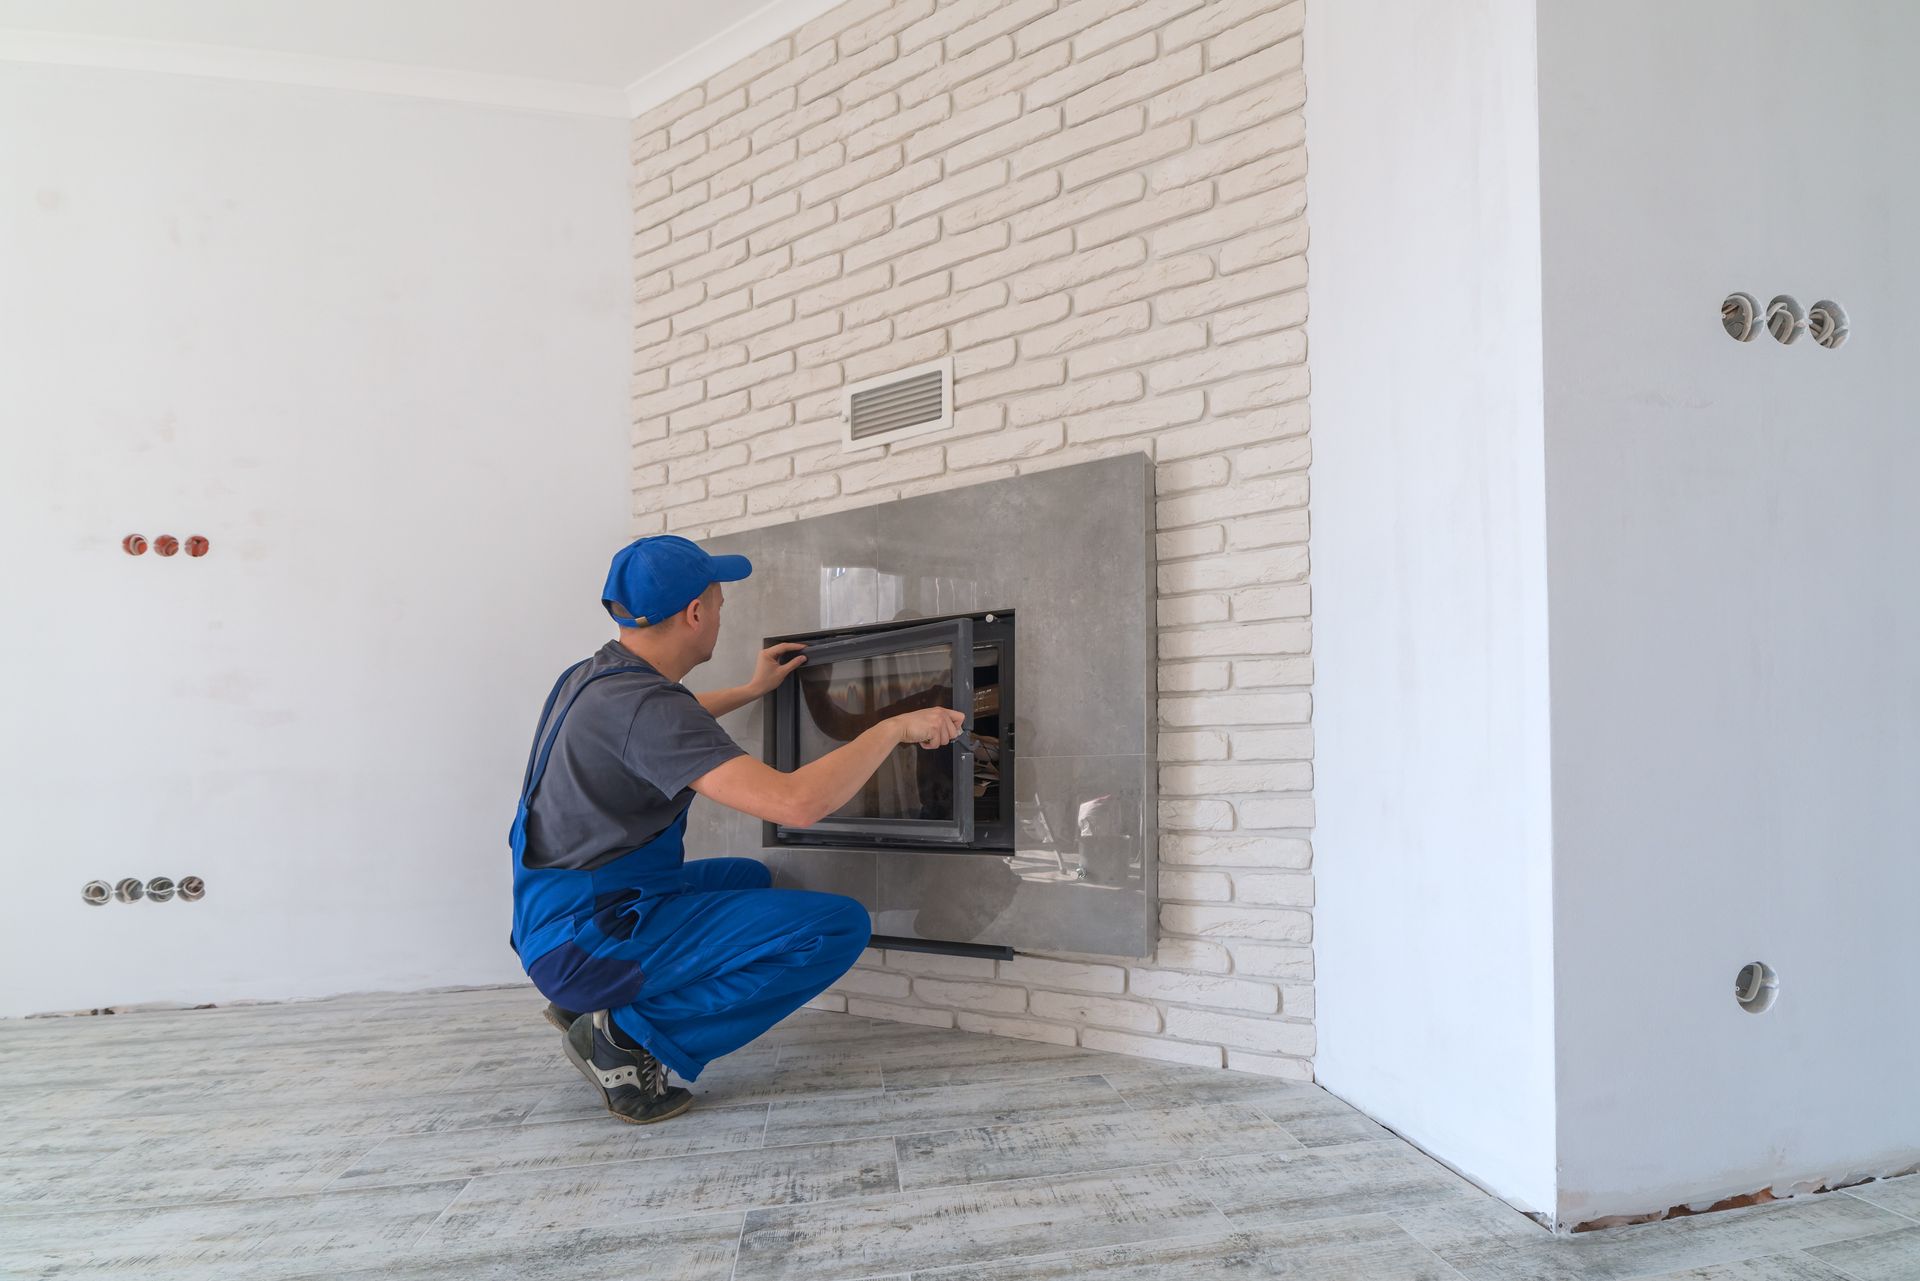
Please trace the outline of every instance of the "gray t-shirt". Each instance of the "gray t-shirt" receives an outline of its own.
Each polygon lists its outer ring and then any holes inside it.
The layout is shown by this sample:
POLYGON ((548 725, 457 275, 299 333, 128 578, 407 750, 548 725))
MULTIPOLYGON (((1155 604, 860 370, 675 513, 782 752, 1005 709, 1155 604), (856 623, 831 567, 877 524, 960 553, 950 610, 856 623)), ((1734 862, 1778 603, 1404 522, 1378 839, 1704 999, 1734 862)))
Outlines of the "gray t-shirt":
POLYGON ((683 685, 671 681, 615 641, 610 641, 568 679, 553 707, 556 716, 579 685, 597 672, 629 665, 641 669, 595 680, 580 696, 563 723, 545 773, 529 808, 526 861, 529 867, 595 868, 640 846, 670 826, 694 799, 690 783, 724 762, 745 753, 683 685))

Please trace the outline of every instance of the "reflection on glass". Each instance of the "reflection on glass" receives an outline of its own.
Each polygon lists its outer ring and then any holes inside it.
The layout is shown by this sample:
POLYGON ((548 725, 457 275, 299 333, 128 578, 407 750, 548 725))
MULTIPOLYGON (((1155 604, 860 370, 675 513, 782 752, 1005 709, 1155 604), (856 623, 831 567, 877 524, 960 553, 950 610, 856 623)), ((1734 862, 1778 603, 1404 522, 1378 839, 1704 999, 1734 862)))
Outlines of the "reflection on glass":
MULTIPOLYGON (((800 691, 799 760, 802 765, 840 747, 888 717, 927 708, 951 705, 953 688, 952 650, 944 645, 804 666, 796 673, 800 691)), ((833 812, 835 817, 952 820, 954 813, 952 746, 929 751, 910 744, 896 747, 879 769, 844 806, 833 812)))

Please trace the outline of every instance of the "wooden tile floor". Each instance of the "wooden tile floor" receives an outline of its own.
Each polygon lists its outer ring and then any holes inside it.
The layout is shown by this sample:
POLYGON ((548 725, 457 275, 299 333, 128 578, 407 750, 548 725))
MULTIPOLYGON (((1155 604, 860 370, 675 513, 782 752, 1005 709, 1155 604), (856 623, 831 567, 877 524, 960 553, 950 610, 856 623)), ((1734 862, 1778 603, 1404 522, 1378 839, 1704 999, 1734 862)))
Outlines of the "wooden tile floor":
POLYGON ((608 1118, 565 1060, 530 988, 0 1023, 0 1277, 397 1281, 750 1281, 912 1277, 914 1281, 1243 1278, 1337 1281, 1886 1281, 1920 1278, 1920 1175, 1769 1207, 1557 1240, 1317 1088, 1030 1043, 806 1011, 707 1072, 695 1111, 654 1127, 631 1127, 608 1118))

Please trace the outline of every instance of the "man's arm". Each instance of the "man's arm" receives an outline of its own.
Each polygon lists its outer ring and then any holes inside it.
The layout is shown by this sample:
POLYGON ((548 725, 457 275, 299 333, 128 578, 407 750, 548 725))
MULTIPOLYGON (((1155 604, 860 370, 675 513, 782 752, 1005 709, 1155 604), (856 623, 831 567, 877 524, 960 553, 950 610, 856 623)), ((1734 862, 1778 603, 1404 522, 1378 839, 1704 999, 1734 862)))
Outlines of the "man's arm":
POLYGON ((849 743, 787 774, 746 755, 729 760, 691 783, 696 793, 762 820, 788 826, 811 826, 847 803, 898 745, 912 742, 930 750, 950 743, 960 732, 965 720, 963 713, 945 708, 933 708, 894 717, 874 725, 849 743))
POLYGON ((763 696, 779 685, 789 672, 804 662, 804 644, 789 642, 768 647, 759 654, 753 677, 744 685, 696 694, 697 701, 716 719, 763 696))

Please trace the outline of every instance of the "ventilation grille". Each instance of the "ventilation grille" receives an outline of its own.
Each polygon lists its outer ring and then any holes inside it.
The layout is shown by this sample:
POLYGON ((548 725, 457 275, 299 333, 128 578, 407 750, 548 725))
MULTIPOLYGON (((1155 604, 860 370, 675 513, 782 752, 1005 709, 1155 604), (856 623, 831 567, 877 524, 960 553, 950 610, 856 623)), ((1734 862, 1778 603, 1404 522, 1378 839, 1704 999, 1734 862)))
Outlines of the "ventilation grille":
POLYGON ((951 424, 951 359, 896 372, 847 387, 843 418, 845 427, 844 442, 846 449, 866 449, 898 439, 936 432, 951 424))

